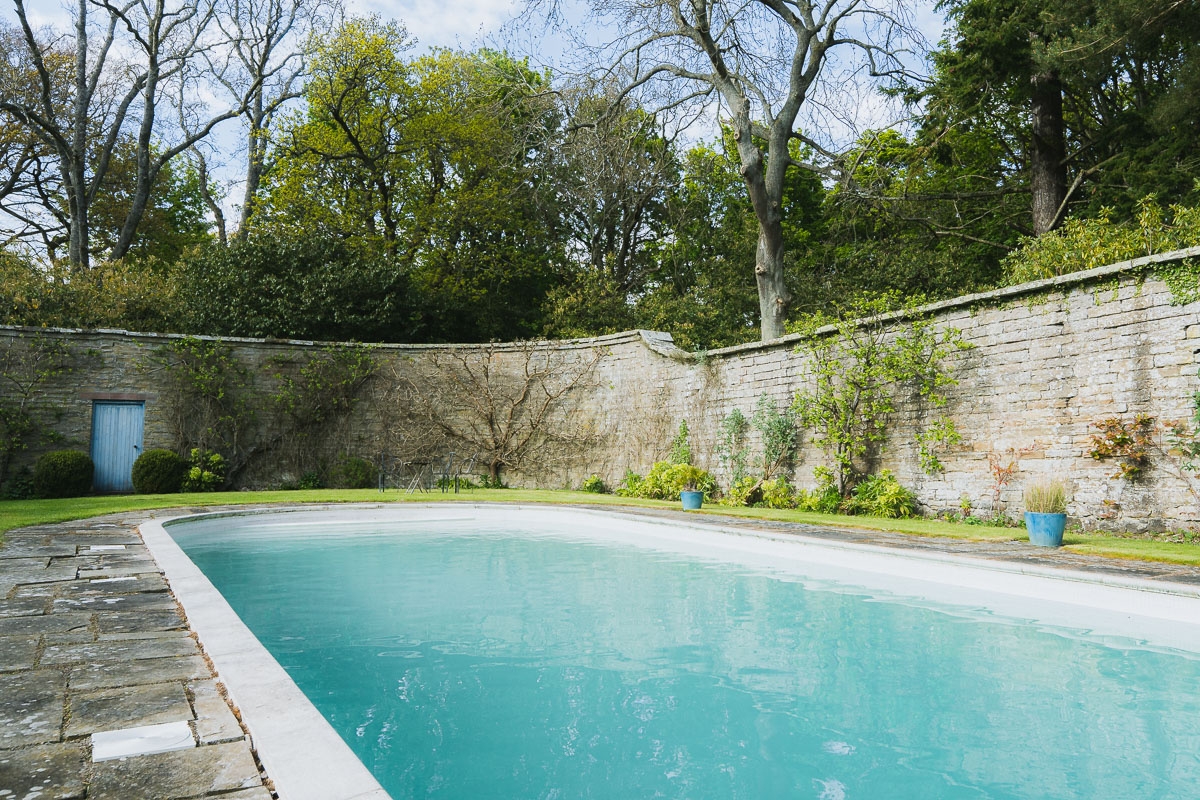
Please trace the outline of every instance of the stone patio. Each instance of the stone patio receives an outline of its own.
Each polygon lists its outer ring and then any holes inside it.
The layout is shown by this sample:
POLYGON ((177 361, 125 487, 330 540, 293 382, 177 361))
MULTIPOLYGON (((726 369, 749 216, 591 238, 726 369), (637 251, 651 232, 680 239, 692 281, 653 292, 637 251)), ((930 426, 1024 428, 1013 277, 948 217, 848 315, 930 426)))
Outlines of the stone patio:
MULTIPOLYGON (((272 797, 245 734, 156 565, 134 528, 154 512, 31 527, 9 532, 0 548, 0 800, 65 800, 72 798, 135 800, 218 797, 228 800, 268 800, 272 797), (92 736, 171 723, 186 726, 167 751, 94 762, 92 736)), ((132 737, 119 733, 109 737, 121 744, 132 737)))
MULTIPOLYGON (((223 689, 135 528, 146 519, 222 508, 156 510, 30 527, 8 532, 0 549, 0 800, 67 800, 71 798, 105 798, 111 800, 176 800, 217 797, 227 800, 271 800, 270 783, 257 765, 250 742, 223 693, 223 689), (180 731, 186 729, 169 751, 95 761, 91 737, 152 726, 180 731)), ((976 542, 648 509, 631 510, 606 505, 605 511, 776 534, 797 534, 833 541, 852 542, 1161 581, 1164 591, 1200 593, 1200 568, 1103 558, 1037 548, 1022 542, 976 542)))

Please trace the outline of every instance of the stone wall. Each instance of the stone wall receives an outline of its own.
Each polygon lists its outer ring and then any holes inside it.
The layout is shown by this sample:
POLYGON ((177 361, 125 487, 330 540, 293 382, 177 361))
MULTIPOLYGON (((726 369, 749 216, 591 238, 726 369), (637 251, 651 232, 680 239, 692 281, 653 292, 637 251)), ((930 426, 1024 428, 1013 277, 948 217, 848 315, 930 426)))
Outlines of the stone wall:
MULTIPOLYGON (((1111 479, 1115 464, 1090 458, 1092 422, 1143 413, 1162 421, 1189 419, 1193 392, 1200 390, 1200 303, 1177 305, 1168 285, 1154 276, 1154 262, 1200 254, 1198 248, 944 302, 927 307, 937 325, 957 327, 973 348, 953 355, 947 364, 958 385, 950 388, 948 411, 964 440, 940 457, 946 470, 930 476, 921 470, 914 437, 931 412, 916 401, 900 403, 878 462, 915 490, 927 511, 958 510, 965 501, 978 512, 990 512, 995 488, 988 456, 1005 460, 1020 452, 1015 479, 999 494, 1008 511, 1019 509, 1022 484, 1037 476, 1061 476, 1073 484, 1072 516, 1087 526, 1138 529, 1188 526, 1200 518, 1196 494, 1200 482, 1178 469, 1178 460, 1159 452, 1136 482, 1111 479)), ((591 363, 588 376, 557 411, 559 427, 588 433, 544 461, 507 476, 512 484, 572 488, 593 472, 614 486, 627 468, 642 472, 665 455, 678 421, 688 419, 696 464, 719 472, 715 451, 720 421, 736 406, 749 417, 759 396, 765 393, 783 407, 805 381, 805 362, 796 352, 796 336, 691 355, 674 347, 668 334, 634 331, 605 337, 538 344, 535 352, 562 365, 591 363)), ((224 339, 253 382, 260 399, 253 425, 257 437, 275 442, 255 457, 240 481, 248 486, 270 486, 296 479, 300 455, 312 456, 315 447, 326 464, 342 453, 375 458, 402 447, 413 413, 395 387, 407 378, 426 382, 451 355, 480 351, 487 346, 379 345, 372 348, 380 369, 351 414, 322 435, 290 443, 268 400, 285 374, 293 374, 326 345, 311 342, 224 339)), ((74 353, 74 370, 47 381, 42 394, 58 416, 53 422, 65 445, 88 449, 93 399, 136 398, 146 401, 145 447, 175 447, 170 410, 172 391, 159 354, 181 337, 116 331, 76 331, 0 328, 0 346, 13 353, 35 341, 63 339, 74 353)), ((813 483, 813 469, 828 460, 803 434, 794 477, 800 487, 813 483)), ((516 375, 523 367, 520 345, 496 345, 497 368, 516 375)), ((28 463, 39 449, 35 447, 18 458, 28 463)))

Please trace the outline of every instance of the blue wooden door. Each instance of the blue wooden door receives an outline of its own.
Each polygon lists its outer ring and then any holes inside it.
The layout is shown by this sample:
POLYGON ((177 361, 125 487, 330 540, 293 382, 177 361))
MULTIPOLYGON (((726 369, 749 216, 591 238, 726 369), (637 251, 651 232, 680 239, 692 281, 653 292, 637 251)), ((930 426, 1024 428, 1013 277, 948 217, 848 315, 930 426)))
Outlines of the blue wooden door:
POLYGON ((95 465, 94 489, 99 492, 123 492, 132 491, 131 471, 134 462, 141 451, 143 443, 144 402, 94 401, 91 446, 91 455, 95 465))

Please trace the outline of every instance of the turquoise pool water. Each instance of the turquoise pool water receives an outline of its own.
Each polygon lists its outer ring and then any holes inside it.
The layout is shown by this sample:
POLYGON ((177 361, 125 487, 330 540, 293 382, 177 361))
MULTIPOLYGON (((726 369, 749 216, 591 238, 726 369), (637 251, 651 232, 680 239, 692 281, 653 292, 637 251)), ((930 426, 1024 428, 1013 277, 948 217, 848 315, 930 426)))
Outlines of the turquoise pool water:
POLYGON ((171 534, 394 798, 748 798, 818 798, 822 800, 946 800, 994 798, 1196 798, 1200 793, 1200 662, 1196 655, 997 617, 983 609, 906 597, 813 575, 785 574, 600 540, 576 529, 569 535, 473 522, 286 526, 262 521, 228 520, 172 526, 171 534))

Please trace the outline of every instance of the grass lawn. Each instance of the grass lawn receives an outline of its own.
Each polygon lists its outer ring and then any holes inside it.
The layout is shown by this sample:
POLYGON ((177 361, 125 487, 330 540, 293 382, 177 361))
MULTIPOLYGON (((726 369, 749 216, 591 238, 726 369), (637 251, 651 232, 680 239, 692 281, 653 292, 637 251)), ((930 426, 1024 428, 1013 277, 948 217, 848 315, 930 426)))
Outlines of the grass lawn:
MULTIPOLYGON (((475 489, 458 494, 435 492, 409 495, 393 490, 382 495, 373 489, 361 490, 326 490, 200 493, 167 495, 122 495, 46 500, 0 501, 0 539, 4 531, 28 525, 65 521, 124 511, 178 507, 197 507, 261 503, 418 502, 465 500, 528 503, 570 503, 678 509, 678 502, 637 499, 569 491, 543 490, 493 490, 475 489)), ((1010 540, 1026 538, 1022 529, 970 525, 927 519, 884 519, 757 508, 728 508, 710 505, 698 513, 863 529, 972 540, 1010 540)), ((1068 532, 1064 540, 1067 550, 1110 557, 1200 566, 1200 545, 1068 532)))

